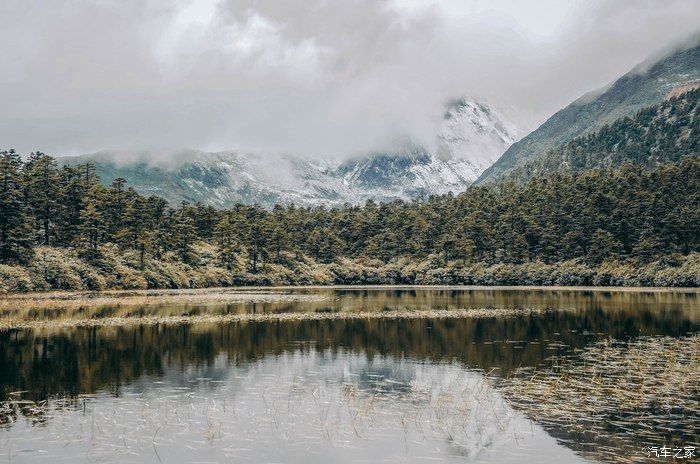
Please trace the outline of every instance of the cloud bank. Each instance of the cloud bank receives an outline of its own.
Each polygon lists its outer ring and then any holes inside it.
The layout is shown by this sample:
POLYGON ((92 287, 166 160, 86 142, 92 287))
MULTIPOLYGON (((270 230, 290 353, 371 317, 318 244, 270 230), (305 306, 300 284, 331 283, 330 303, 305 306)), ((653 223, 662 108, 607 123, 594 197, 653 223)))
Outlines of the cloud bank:
POLYGON ((603 85, 674 40, 695 31, 700 5, 696 0, 589 2, 494 0, 448 1, 316 0, 70 0, 61 3, 35 0, 4 0, 0 6, 5 31, 0 46, 0 146, 26 151, 39 149, 54 154, 75 154, 106 149, 118 150, 237 149, 259 152, 286 152, 314 156, 348 156, 380 147, 403 135, 429 145, 433 141, 447 100, 474 95, 501 106, 528 129, 583 93, 603 85))

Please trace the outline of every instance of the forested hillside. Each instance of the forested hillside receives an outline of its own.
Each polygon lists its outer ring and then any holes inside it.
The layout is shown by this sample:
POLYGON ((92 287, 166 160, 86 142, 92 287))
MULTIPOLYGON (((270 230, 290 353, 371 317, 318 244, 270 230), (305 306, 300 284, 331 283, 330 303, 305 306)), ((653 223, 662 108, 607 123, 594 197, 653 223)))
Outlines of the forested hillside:
POLYGON ((544 156, 516 169, 505 177, 523 182, 535 177, 555 173, 573 173, 603 167, 616 167, 625 162, 638 163, 648 167, 652 167, 669 162, 676 162, 687 156, 697 156, 700 152, 700 89, 696 89, 641 110, 632 117, 625 117, 605 126, 595 133, 577 138, 563 146, 553 149, 544 156))
POLYGON ((278 206, 269 211, 261 207, 238 205, 226 211, 187 202, 174 210, 160 197, 139 195, 118 177, 107 188, 101 185, 90 164, 58 167, 54 159, 41 153, 32 154, 25 164, 17 153, 8 150, 0 155, 0 288, 10 290, 62 288, 170 288, 241 284, 417 283, 687 285, 700 284, 700 158, 693 156, 649 170, 640 165, 625 164, 618 169, 599 169, 571 175, 557 174, 536 178, 524 185, 511 182, 495 187, 474 187, 459 196, 443 195, 416 200, 338 208, 278 206))
POLYGON ((585 95, 556 113, 534 131, 510 147, 500 158, 477 179, 476 184, 481 185, 498 180, 513 170, 545 155, 551 150, 578 137, 587 135, 623 117, 631 116, 647 106, 659 103, 680 91, 696 87, 700 82, 700 45, 696 39, 695 43, 655 62, 642 63, 621 77, 609 86, 585 95))

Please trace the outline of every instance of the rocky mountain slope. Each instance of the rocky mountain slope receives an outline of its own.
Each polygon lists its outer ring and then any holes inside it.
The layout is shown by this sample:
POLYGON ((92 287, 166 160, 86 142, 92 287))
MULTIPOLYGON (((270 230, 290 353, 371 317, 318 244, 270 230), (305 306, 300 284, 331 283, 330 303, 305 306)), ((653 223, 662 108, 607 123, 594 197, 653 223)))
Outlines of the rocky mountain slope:
POLYGON ((517 168, 544 156, 553 148, 566 143, 579 136, 589 134, 622 117, 633 115, 644 107, 662 102, 664 99, 700 85, 700 45, 696 43, 693 47, 682 49, 653 63, 642 63, 607 87, 583 96, 555 114, 537 129, 510 147, 492 166, 485 170, 475 183, 482 184, 495 181, 517 168))
POLYGON ((408 141, 398 142, 393 150, 375 153, 342 162, 312 159, 299 156, 276 154, 257 155, 238 152, 209 153, 189 151, 158 159, 147 153, 131 155, 109 152, 62 158, 61 162, 72 164, 92 161, 104 183, 108 183, 115 178, 122 177, 141 194, 158 194, 174 204, 184 201, 201 202, 219 207, 228 207, 238 202, 269 206, 279 203, 341 205, 346 202, 357 204, 372 199, 379 201, 414 198, 418 196, 463 191, 522 134, 521 130, 493 107, 472 99, 462 99, 453 102, 447 107, 441 129, 437 137, 435 149, 428 149, 408 141))

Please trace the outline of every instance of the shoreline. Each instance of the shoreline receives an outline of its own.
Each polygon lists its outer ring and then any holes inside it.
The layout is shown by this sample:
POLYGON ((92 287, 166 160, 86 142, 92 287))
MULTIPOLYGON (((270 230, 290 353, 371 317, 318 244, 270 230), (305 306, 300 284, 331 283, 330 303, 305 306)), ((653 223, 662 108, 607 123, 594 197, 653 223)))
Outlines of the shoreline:
POLYGON ((15 299, 30 299, 38 296, 44 299, 68 299, 74 296, 125 296, 155 296, 199 294, 210 292, 231 293, 239 292, 242 294, 258 292, 309 290, 380 290, 384 289, 407 290, 415 289, 436 290, 481 291, 519 291, 526 290, 559 291, 631 292, 640 292, 655 293, 660 292, 683 293, 700 293, 700 287, 618 286, 607 286, 525 285, 448 285, 432 284, 428 285, 398 284, 360 284, 356 285, 294 285, 205 287, 199 288, 163 289, 119 289, 97 290, 54 290, 23 292, 0 292, 0 299, 6 298, 15 299))
POLYGON ((242 261, 230 270, 221 266, 219 251, 211 244, 197 242, 197 254, 189 265, 172 257, 159 260, 148 257, 141 266, 133 252, 105 246, 103 259, 94 262, 81 258, 76 250, 46 247, 39 247, 33 260, 26 265, 0 265, 0 291, 5 294, 65 291, 88 292, 127 290, 138 291, 235 288, 240 289, 315 288, 319 286, 333 288, 353 288, 357 287, 382 288, 389 286, 425 288, 537 288, 544 286, 571 288, 700 288, 700 253, 669 257, 646 263, 636 261, 608 262, 594 266, 577 259, 547 264, 539 261, 530 261, 517 264, 453 261, 448 264, 437 261, 435 256, 421 260, 401 259, 389 262, 353 260, 345 258, 330 262, 318 262, 308 257, 296 257, 283 254, 278 262, 261 263, 257 272, 250 272, 242 261))

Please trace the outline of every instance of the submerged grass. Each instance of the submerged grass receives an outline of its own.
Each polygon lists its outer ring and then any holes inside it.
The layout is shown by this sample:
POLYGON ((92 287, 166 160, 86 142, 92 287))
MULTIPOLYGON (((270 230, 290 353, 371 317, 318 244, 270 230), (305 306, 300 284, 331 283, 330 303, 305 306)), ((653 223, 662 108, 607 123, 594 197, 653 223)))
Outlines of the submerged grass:
POLYGON ((188 315, 131 316, 54 320, 36 320, 10 319, 0 320, 0 331, 29 328, 60 328, 149 325, 165 324, 169 325, 184 324, 207 323, 258 322, 270 321, 274 322, 293 321, 322 320, 416 319, 473 318, 512 317, 530 315, 538 315, 554 310, 537 308, 521 309, 511 309, 497 308, 493 309, 477 308, 467 309, 433 310, 402 310, 343 312, 296 312, 272 313, 216 314, 188 315))
POLYGON ((580 353, 566 357, 551 357, 549 366, 538 369, 521 369, 504 381, 501 390, 510 403, 544 426, 561 432, 573 441, 584 445, 582 450, 606 462, 640 462, 641 449, 647 446, 699 446, 700 436, 700 333, 678 338, 644 336, 631 341, 604 340, 588 347, 580 353))

